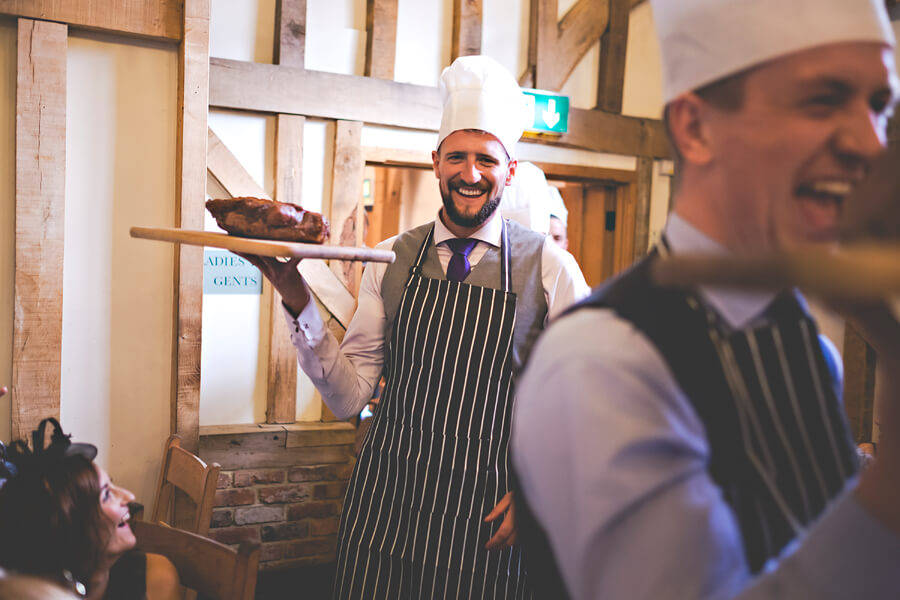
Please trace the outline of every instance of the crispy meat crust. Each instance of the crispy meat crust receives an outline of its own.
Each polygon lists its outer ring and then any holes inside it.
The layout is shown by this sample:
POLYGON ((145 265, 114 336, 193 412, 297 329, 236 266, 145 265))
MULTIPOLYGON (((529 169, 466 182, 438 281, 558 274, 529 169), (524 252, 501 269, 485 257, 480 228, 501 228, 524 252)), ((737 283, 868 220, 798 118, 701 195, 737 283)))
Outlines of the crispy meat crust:
POLYGON ((220 227, 232 235, 264 239, 322 244, 328 238, 329 232, 328 220, 320 214, 306 210, 297 205, 252 197, 239 197, 228 199, 214 199, 206 201, 206 206, 220 227))

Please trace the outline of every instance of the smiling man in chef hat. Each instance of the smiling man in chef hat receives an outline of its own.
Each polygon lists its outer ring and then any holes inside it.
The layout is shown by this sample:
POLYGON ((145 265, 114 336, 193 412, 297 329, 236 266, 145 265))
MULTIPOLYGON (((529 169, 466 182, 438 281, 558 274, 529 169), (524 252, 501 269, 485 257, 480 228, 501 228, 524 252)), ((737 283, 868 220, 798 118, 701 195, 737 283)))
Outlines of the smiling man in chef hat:
MULTIPOLYGON (((522 381, 514 415, 513 458, 525 494, 519 503, 520 538, 547 574, 529 567, 535 580, 557 582, 574 598, 895 598, 900 585, 900 446, 858 481, 855 453, 837 393, 841 378, 798 294, 748 293, 705 288, 678 290, 660 288, 649 278, 650 266, 667 254, 775 250, 801 243, 833 240, 844 200, 884 148, 886 123, 897 96, 893 35, 883 0, 651 0, 663 59, 665 119, 677 163, 678 185, 662 243, 644 260, 550 327, 536 347, 522 381)), ((880 338, 881 358, 898 363, 900 336, 895 321, 880 338)), ((891 415, 889 430, 900 437, 900 415, 891 415)))
POLYGON ((442 119, 432 163, 444 204, 433 221, 377 245, 396 252, 394 264, 368 263, 361 279, 357 309, 340 346, 325 326, 293 261, 284 263, 257 257, 253 259, 282 295, 299 362, 333 412, 342 419, 360 414, 384 372, 385 387, 350 480, 338 538, 334 598, 528 598, 529 585, 516 542, 515 501, 511 491, 508 451, 514 373, 523 366, 533 342, 548 320, 588 293, 579 270, 546 236, 502 219, 497 209, 504 189, 516 175, 515 147, 524 129, 526 104, 515 78, 495 60, 477 55, 458 58, 441 76, 442 119))

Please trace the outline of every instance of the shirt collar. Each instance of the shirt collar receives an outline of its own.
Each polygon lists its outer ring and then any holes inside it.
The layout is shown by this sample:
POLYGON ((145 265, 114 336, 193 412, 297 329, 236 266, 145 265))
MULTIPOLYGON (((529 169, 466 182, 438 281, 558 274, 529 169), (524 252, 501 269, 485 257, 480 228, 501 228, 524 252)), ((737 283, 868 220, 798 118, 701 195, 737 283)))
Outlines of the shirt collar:
MULTIPOLYGON (((476 239, 496 247, 500 247, 502 234, 502 221, 499 210, 495 210, 486 222, 468 238, 476 239)), ((441 219, 439 211, 435 221, 434 234, 433 239, 435 245, 439 244, 456 237, 446 226, 441 219)))
MULTIPOLYGON (((738 329, 743 328, 759 317, 775 297, 775 292, 753 292, 723 288, 714 286, 699 286, 699 294, 731 327, 738 329)), ((670 213, 665 229, 665 236, 672 253, 697 254, 730 254, 729 250, 702 232, 677 214, 670 213)))

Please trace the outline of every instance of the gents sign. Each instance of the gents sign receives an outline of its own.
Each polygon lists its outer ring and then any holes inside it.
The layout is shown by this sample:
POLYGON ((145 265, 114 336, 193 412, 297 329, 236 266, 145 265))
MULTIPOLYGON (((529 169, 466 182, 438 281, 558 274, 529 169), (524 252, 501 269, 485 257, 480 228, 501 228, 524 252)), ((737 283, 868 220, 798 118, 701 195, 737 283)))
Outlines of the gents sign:
POLYGON ((531 124, 527 127, 527 131, 532 131, 559 134, 567 133, 568 129, 569 103, 569 97, 541 90, 523 89, 522 91, 529 106, 532 117, 531 124))
POLYGON ((258 269, 244 259, 230 252, 223 250, 205 250, 204 255, 204 263, 203 276, 204 282, 203 291, 207 294, 261 294, 262 286, 262 276, 258 269))

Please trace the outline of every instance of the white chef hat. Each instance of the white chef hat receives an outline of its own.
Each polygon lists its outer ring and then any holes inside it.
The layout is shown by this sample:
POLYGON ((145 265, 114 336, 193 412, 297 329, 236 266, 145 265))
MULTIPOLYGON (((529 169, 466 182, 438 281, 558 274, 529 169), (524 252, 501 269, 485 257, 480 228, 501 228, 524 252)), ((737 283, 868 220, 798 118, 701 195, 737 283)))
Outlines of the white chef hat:
POLYGON ((567 216, 568 212, 558 188, 556 186, 548 184, 548 188, 550 193, 550 216, 558 218, 567 227, 567 216))
POLYGON ((526 227, 546 235, 549 231, 550 210, 552 199, 548 183, 542 170, 532 163, 528 162, 519 162, 513 180, 510 185, 505 187, 499 208, 502 217, 513 220, 526 227))
POLYGON ((523 93, 513 76, 497 61, 487 56, 464 56, 456 59, 453 64, 443 70, 439 85, 443 106, 442 118, 438 136, 437 148, 450 133, 464 129, 478 129, 494 135, 502 144, 510 157, 514 157, 514 149, 526 126, 527 120, 527 107, 523 93))
POLYGON ((662 57, 664 102, 668 103, 680 95, 769 60, 795 52, 832 43, 856 41, 871 41, 893 46, 895 41, 884 0, 651 0, 662 57))

